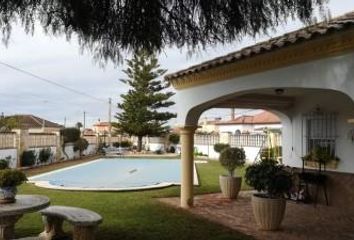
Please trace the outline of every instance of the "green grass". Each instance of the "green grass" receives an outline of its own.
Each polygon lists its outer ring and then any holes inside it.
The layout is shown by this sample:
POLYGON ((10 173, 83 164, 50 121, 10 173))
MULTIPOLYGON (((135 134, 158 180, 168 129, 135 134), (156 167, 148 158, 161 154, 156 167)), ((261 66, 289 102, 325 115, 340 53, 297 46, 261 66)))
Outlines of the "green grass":
MULTIPOLYGON (((95 211, 102 215, 104 220, 98 229, 97 236, 97 240, 136 239, 152 240, 165 239, 177 240, 190 239, 214 239, 218 240, 231 239, 253 239, 250 237, 235 231, 192 215, 185 210, 170 207, 158 202, 155 198, 162 197, 179 196, 179 187, 171 187, 159 190, 128 192, 75 192, 52 190, 39 188, 30 184, 24 184, 19 189, 19 194, 40 194, 47 195, 51 200, 51 205, 62 205, 82 207, 95 211)), ((206 164, 198 164, 198 173, 201 186, 195 187, 195 192, 199 194, 215 192, 219 192, 218 175, 225 172, 220 166, 218 162, 210 162, 206 164)), ((16 237, 35 235, 42 231, 43 227, 39 213, 34 213, 25 215, 16 226, 16 237)), ((243 170, 237 172, 242 175, 243 170)))

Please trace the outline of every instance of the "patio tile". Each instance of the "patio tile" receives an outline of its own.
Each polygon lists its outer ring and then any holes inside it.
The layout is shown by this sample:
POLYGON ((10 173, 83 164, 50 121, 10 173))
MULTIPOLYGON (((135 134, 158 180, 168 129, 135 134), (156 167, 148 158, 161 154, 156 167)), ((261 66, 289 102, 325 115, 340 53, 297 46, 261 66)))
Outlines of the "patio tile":
MULTIPOLYGON (((241 192, 239 198, 233 201, 223 198, 221 194, 212 194, 200 195, 195 197, 195 207, 187 210, 192 213, 244 233, 253 236, 257 239, 278 240, 301 240, 305 239, 314 240, 339 240, 354 239, 354 211, 330 206, 306 204, 292 202, 288 202, 285 217, 281 229, 277 231, 261 231, 257 229, 253 216, 250 197, 252 192, 241 192)), ((163 198, 158 200, 173 207, 179 207, 179 198, 163 198)))

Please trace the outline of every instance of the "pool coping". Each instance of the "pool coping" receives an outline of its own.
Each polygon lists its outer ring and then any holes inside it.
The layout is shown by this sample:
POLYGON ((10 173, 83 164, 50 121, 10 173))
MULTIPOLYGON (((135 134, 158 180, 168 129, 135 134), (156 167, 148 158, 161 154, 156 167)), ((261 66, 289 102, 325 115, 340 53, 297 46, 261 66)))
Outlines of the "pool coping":
MULTIPOLYGON (((37 178, 44 176, 63 171, 94 163, 98 161, 101 161, 105 159, 98 159, 85 163, 83 163, 59 169, 29 177, 27 182, 35 185, 36 186, 45 188, 50 189, 60 190, 75 191, 89 191, 112 192, 130 191, 145 190, 150 190, 163 188, 171 186, 178 186, 182 183, 170 182, 162 182, 157 184, 151 185, 147 185, 136 187, 114 188, 106 188, 102 187, 98 188, 82 187, 69 187, 54 185, 47 181, 36 181, 32 179, 37 178)), ((193 186, 199 186, 199 179, 196 168, 196 163, 193 163, 194 167, 193 170, 194 178, 193 176, 194 181, 193 186)))

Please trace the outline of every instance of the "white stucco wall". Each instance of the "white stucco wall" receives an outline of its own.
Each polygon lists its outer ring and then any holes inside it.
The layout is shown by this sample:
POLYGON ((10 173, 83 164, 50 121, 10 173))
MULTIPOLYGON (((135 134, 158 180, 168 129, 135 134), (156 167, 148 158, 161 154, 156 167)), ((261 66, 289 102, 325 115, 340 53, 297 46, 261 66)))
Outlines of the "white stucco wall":
POLYGON ((344 55, 310 62, 254 74, 238 77, 233 79, 216 82, 179 90, 176 94, 178 112, 177 121, 178 125, 196 125, 198 121, 200 114, 214 105, 216 100, 228 96, 232 97, 259 89, 290 88, 299 88, 328 89, 337 90, 347 94, 354 99, 354 83, 353 79, 354 73, 354 53, 344 55))
MULTIPOLYGON (((207 155, 211 159, 216 159, 216 161, 219 157, 219 153, 215 152, 214 150, 214 146, 210 145, 194 145, 194 147, 197 151, 207 155)), ((259 147, 245 147, 242 149, 244 149, 246 157, 246 163, 249 164, 253 162, 256 158, 256 155, 258 160, 259 156, 257 156, 260 149, 259 147)))
POLYGON ((257 128, 259 133, 259 129, 269 128, 270 129, 281 129, 281 124, 236 124, 234 125, 219 125, 219 132, 229 132, 234 133, 238 130, 239 130, 242 132, 240 133, 247 132, 247 131, 251 133, 257 131, 257 128))
POLYGON ((335 171, 354 173, 354 144, 348 136, 350 130, 354 129, 354 125, 347 122, 348 119, 353 118, 354 114, 354 104, 349 98, 339 93, 333 92, 324 92, 305 96, 296 101, 296 105, 290 114, 292 122, 288 121, 284 121, 283 134, 283 163, 292 166, 301 167, 302 162, 300 157, 304 155, 305 151, 303 148, 303 138, 301 129, 302 119, 302 113, 306 113, 313 110, 316 105, 320 107, 322 111, 334 112, 337 113, 337 124, 336 153, 340 159, 337 170, 335 171))
POLYGON ((287 165, 301 167, 301 162, 300 157, 304 154, 302 150, 301 116, 318 106, 325 111, 334 111, 338 113, 337 133, 336 146, 337 154, 341 159, 337 171, 354 173, 354 144, 348 138, 349 131, 354 128, 354 124, 347 123, 347 119, 354 118, 354 105, 352 101, 354 98, 354 53, 350 53, 345 55, 319 60, 255 74, 239 77, 232 79, 211 83, 177 91, 178 121, 179 125, 196 125, 201 113, 220 101, 240 95, 255 92, 262 93, 262 90, 280 88, 288 89, 323 90, 321 94, 305 92, 303 96, 300 92, 296 97, 296 102, 294 107, 285 111, 283 116, 278 116, 282 119, 283 145, 283 162, 287 165))
MULTIPOLYGON (((55 156, 56 152, 56 147, 46 147, 44 148, 49 148, 51 149, 52 157, 52 158, 48 160, 49 161, 44 164, 48 164, 54 161, 55 156)), ((36 155, 37 159, 38 160, 39 153, 43 148, 44 147, 40 147, 36 148, 28 148, 29 151, 34 151, 36 155)), ((36 160, 36 164, 38 165, 42 164, 38 161, 37 162, 36 160)))
POLYGON ((218 159, 219 155, 220 154, 214 151, 214 146, 212 145, 194 145, 194 148, 199 152, 204 153, 202 154, 208 155, 209 158, 214 159, 218 159))
POLYGON ((240 130, 241 132, 242 133, 247 131, 249 132, 253 132, 254 128, 253 125, 247 124, 236 124, 234 125, 218 125, 219 131, 220 132, 230 132, 234 134, 237 131, 235 130, 240 130))
MULTIPOLYGON (((79 158, 79 151, 74 152, 73 148, 73 144, 67 144, 65 147, 65 151, 69 157, 70 158, 66 160, 70 160, 74 159, 79 158)), ((63 157, 65 157, 64 155, 63 157)))
POLYGON ((147 143, 149 144, 145 144, 145 149, 150 151, 152 152, 159 151, 157 150, 165 151, 165 147, 163 143, 147 143))
POLYGON ((83 155, 88 155, 95 154, 97 151, 97 145, 95 144, 89 144, 86 150, 84 150, 83 155))

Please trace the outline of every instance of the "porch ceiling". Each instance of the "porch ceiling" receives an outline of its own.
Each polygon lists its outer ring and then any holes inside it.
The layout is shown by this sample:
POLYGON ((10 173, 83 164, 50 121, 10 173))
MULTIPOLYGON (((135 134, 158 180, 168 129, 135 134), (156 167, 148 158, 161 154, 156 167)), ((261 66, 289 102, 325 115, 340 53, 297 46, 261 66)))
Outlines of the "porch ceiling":
POLYGON ((278 96, 263 94, 245 94, 247 95, 238 96, 218 103, 213 106, 216 108, 250 108, 271 109, 288 109, 293 107, 295 101, 295 97, 282 96, 278 96))

